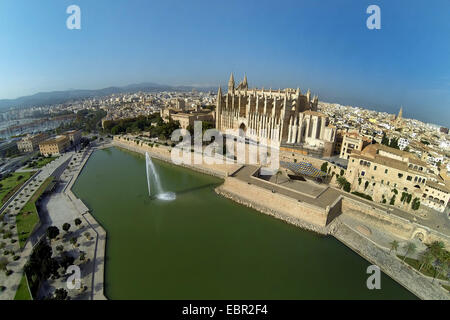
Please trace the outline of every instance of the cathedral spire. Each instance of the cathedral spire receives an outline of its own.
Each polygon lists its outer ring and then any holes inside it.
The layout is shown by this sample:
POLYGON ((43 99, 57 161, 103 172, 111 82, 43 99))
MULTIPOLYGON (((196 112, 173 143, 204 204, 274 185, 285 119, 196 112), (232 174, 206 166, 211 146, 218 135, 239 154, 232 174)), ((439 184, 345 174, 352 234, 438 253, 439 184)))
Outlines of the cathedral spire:
POLYGON ((243 83, 243 87, 246 89, 248 89, 248 85, 247 76, 245 73, 243 83))
POLYGON ((233 93, 235 88, 235 85, 234 76, 232 72, 228 83, 228 93, 233 93))

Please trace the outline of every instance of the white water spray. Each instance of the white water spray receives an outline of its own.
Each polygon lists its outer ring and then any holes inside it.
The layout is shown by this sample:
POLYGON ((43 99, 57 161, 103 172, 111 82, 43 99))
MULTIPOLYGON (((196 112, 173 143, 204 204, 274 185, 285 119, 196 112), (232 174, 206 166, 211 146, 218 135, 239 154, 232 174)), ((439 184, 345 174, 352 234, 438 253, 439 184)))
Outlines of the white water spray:
POLYGON ((176 197, 175 193, 171 192, 164 192, 162 187, 161 184, 159 176, 153 163, 147 151, 146 154, 146 168, 148 187, 149 196, 151 197, 152 195, 151 180, 151 176, 155 182, 155 195, 157 199, 167 201, 171 201, 176 199, 176 197))

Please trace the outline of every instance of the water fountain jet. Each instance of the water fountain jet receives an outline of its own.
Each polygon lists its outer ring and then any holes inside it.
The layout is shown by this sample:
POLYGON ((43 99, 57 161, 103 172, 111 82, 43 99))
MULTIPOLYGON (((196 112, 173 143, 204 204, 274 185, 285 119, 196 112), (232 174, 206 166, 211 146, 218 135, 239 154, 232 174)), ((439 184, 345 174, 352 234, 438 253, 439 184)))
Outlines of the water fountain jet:
POLYGON ((146 168, 148 188, 149 196, 152 197, 151 178, 152 176, 155 183, 155 195, 157 199, 165 201, 171 201, 176 199, 176 194, 172 192, 164 192, 161 184, 159 176, 148 152, 146 152, 146 168))

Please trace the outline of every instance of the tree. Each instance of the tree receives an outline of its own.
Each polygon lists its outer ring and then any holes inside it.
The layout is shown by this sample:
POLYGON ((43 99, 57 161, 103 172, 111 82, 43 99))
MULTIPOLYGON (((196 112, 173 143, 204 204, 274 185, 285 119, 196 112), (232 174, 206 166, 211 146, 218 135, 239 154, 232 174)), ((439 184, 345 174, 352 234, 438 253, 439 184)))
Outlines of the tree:
POLYGON ((445 244, 441 241, 435 241, 430 244, 428 250, 432 253, 434 257, 438 258, 441 257, 445 247, 445 244))
POLYGON ((412 209, 416 211, 417 210, 420 208, 420 199, 416 197, 412 202, 411 207, 412 209))
POLYGON ((395 203, 396 195, 394 194, 391 199, 390 201, 390 205, 394 205, 395 203))
POLYGON ((399 149, 398 140, 397 138, 393 138, 393 140, 392 138, 389 144, 389 147, 397 149, 399 149))
POLYGON ((325 172, 326 173, 327 173, 328 163, 329 162, 324 162, 321 167, 321 171, 325 172))
POLYGON ((383 145, 389 146, 389 139, 387 137, 385 132, 384 131, 383 136, 381 142, 382 146, 383 145))
POLYGON ((70 243, 75 247, 75 246, 77 242, 77 238, 75 237, 74 237, 70 239, 70 243))
POLYGON ((47 230, 46 233, 47 237, 51 240, 55 239, 59 234, 60 233, 58 228, 54 226, 50 226, 47 230))
POLYGON ((416 245, 413 243, 412 242, 408 242, 404 247, 404 248, 406 251, 405 255, 403 259, 404 262, 409 254, 413 254, 416 250, 416 245))
POLYGON ((435 259, 435 258, 431 251, 429 250, 427 250, 421 254, 420 259, 421 264, 419 270, 420 272, 423 267, 429 267, 435 259))
POLYGON ((67 300, 68 296, 68 292, 65 289, 61 288, 56 290, 55 289, 54 300, 67 300))
POLYGON ((81 219, 77 218, 74 220, 76 226, 80 226, 82 223, 81 219))
POLYGON ((68 223, 64 223, 62 227, 65 232, 68 232, 70 229, 71 225, 68 223))
POLYGON ((8 272, 7 271, 7 267, 8 263, 9 263, 7 259, 2 257, 1 259, 0 257, 0 271, 8 272))
POLYGON ((395 240, 391 242, 390 243, 390 254, 393 251, 397 252, 397 250, 399 246, 399 242, 395 240))

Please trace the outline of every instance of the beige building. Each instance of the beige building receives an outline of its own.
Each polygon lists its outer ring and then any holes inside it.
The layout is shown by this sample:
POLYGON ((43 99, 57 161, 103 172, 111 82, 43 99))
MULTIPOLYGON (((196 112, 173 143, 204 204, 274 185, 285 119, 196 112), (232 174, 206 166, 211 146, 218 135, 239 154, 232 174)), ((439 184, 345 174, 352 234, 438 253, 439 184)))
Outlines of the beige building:
POLYGON ((185 100, 180 98, 177 98, 176 101, 176 109, 179 110, 183 110, 181 111, 185 110, 185 100))
POLYGON ((178 113, 174 114, 171 114, 170 118, 174 121, 179 121, 181 129, 187 129, 189 125, 193 126, 195 121, 209 122, 213 122, 214 118, 213 114, 209 113, 178 113))
POLYGON ((46 156, 59 155, 66 151, 70 146, 70 139, 66 136, 57 136, 57 137, 49 139, 39 144, 40 152, 42 155, 46 156))
POLYGON ((65 133, 64 135, 68 137, 71 145, 75 145, 79 144, 82 136, 82 134, 81 130, 73 130, 65 133))
POLYGON ((371 140, 367 138, 362 136, 355 132, 348 132, 343 134, 343 138, 341 146, 340 154, 340 158, 345 159, 349 159, 352 152, 356 150, 357 151, 362 151, 365 147, 371 143, 371 140))
POLYGON ((245 134, 247 138, 257 141, 261 138, 265 138, 269 142, 274 140, 283 145, 289 145, 290 147, 310 149, 325 155, 331 155, 336 137, 336 128, 329 125, 327 115, 317 112, 318 96, 311 97, 309 89, 306 94, 302 94, 299 89, 270 90, 260 89, 248 89, 247 76, 236 88, 233 75, 231 75, 228 85, 228 91, 224 96, 220 87, 217 96, 216 119, 216 128, 224 133, 227 129, 236 130, 242 129, 241 134, 245 134))
POLYGON ((39 143, 47 139, 48 138, 48 134, 44 133, 39 133, 41 134, 33 135, 28 135, 20 140, 17 144, 19 151, 24 152, 32 152, 39 149, 39 143))
POLYGON ((412 209, 413 203, 418 201, 422 204, 442 212, 444 211, 450 199, 450 191, 441 178, 428 169, 427 164, 419 159, 411 153, 392 148, 379 144, 370 144, 361 151, 354 151, 350 154, 346 176, 347 180, 352 184, 352 191, 360 192, 371 196, 374 201, 394 205, 406 210, 412 209))

